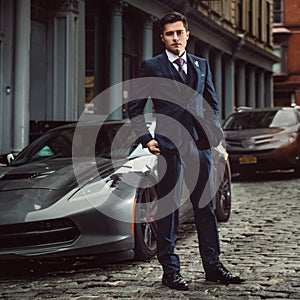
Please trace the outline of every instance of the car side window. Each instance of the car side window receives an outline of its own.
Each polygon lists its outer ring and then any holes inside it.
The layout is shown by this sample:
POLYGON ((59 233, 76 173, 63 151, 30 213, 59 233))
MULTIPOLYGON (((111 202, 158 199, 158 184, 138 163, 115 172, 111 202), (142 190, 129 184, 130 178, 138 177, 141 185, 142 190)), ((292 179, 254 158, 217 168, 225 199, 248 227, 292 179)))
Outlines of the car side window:
POLYGON ((71 157, 72 155, 72 149, 71 144, 67 141, 65 140, 64 136, 57 136, 49 141, 39 150, 34 154, 33 153, 32 160, 37 160, 47 158, 51 158, 58 157, 56 158, 62 157, 60 158, 67 157, 71 157))
POLYGON ((274 127, 291 126, 296 125, 298 122, 297 118, 294 112, 293 111, 289 111, 281 110, 277 112, 273 119, 271 125, 270 123, 270 127, 274 127))
POLYGON ((34 155, 33 158, 46 157, 50 157, 54 155, 53 151, 51 149, 48 145, 46 145, 34 155))

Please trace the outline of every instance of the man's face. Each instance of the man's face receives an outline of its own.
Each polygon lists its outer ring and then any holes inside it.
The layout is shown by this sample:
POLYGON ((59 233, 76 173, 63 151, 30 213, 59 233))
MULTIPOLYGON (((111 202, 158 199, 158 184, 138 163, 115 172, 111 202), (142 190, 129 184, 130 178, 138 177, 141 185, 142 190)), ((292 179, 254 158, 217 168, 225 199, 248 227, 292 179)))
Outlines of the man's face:
POLYGON ((187 43, 188 38, 189 40, 189 31, 186 31, 182 21, 178 21, 174 23, 169 23, 165 24, 164 30, 160 37, 166 48, 167 49, 171 52, 179 56, 183 54, 185 50, 187 43))

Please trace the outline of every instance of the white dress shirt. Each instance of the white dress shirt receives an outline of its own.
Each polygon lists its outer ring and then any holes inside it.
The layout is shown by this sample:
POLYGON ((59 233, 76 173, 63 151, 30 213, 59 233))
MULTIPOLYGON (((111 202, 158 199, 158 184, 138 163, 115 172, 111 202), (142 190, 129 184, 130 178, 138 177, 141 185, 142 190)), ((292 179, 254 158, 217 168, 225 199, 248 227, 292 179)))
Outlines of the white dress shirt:
MULTIPOLYGON (((178 59, 180 57, 167 50, 166 48, 166 53, 169 60, 174 66, 178 72, 179 66, 174 61, 178 59)), ((184 53, 181 57, 184 61, 183 70, 187 75, 187 55, 185 51, 184 53)))

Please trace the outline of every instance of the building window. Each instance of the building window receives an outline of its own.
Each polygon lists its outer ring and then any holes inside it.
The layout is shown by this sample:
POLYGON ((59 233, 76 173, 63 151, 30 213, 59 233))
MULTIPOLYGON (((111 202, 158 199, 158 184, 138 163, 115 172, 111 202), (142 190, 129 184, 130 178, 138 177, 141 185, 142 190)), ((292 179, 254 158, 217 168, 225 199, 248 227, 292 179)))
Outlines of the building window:
POLYGON ((129 80, 136 77, 136 72, 138 68, 138 64, 139 62, 138 57, 139 49, 138 45, 140 41, 139 37, 138 26, 135 22, 134 18, 130 18, 130 16, 125 15, 123 18, 123 76, 123 80, 129 80))
POLYGON ((278 44, 274 43, 273 52, 276 56, 280 58, 280 61, 277 63, 273 65, 273 69, 274 75, 278 75, 282 76, 286 75, 288 71, 287 68, 287 46, 284 45, 284 43, 278 44))
POLYGON ((86 1, 85 28, 85 41, 86 45, 85 52, 86 57, 85 62, 85 86, 86 98, 85 96, 86 103, 90 103, 95 97, 109 86, 109 55, 110 51, 109 47, 104 47, 103 44, 104 40, 106 45, 110 45, 110 32, 109 28, 110 24, 110 7, 99 1, 86 1))
POLYGON ((267 17, 266 22, 266 42, 269 46, 271 43, 271 24, 270 26, 271 22, 271 10, 270 3, 267 3, 267 10, 266 15, 267 13, 266 19, 267 17))
POLYGON ((46 4, 46 0, 32 0, 31 3, 31 20, 34 21, 45 24, 47 19, 47 14, 46 12, 47 8, 46 4))
POLYGON ((262 15, 263 9, 262 4, 262 0, 259 0, 258 5, 258 16, 257 20, 258 32, 257 34, 259 39, 262 40, 262 15))
POLYGON ((204 9, 210 12, 212 11, 222 17, 228 20, 230 20, 231 2, 231 0, 207 0, 209 1, 201 0, 189 0, 190 5, 194 10, 202 12, 203 10, 204 9))
POLYGON ((85 30, 86 38, 86 53, 85 84, 86 102, 88 103, 92 101, 92 100, 95 96, 95 92, 94 90, 95 84, 94 79, 95 81, 95 72, 94 68, 95 54, 95 16, 88 11, 86 15, 85 21, 85 25, 86 31, 85 30))
POLYGON ((3 17, 4 7, 3 9, 4 4, 3 2, 5 1, 0 0, 0 39, 1 41, 1 37, 3 34, 3 26, 4 28, 3 23, 3 17))
POLYGON ((278 23, 282 24, 283 22, 283 0, 274 0, 273 3, 273 21, 274 23, 278 23))
POLYGON ((253 34, 253 0, 249 0, 248 3, 248 31, 252 36, 253 34))
POLYGON ((243 5, 242 0, 238 0, 237 5, 237 25, 239 29, 243 29, 243 5))
MULTIPOLYGON (((281 73, 281 65, 280 61, 274 64, 273 65, 273 71, 276 75, 277 72, 277 74, 281 73)), ((274 45, 273 54, 280 58, 281 58, 280 50, 280 46, 278 45, 274 45)))

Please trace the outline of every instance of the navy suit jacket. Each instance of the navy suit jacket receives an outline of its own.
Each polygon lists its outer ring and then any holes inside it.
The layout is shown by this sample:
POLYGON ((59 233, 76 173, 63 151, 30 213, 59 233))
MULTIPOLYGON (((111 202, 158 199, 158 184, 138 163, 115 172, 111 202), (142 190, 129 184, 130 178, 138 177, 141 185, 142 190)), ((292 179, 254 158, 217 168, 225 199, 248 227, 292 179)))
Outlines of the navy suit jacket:
POLYGON ((190 138, 195 141, 199 149, 207 149, 213 146, 217 146, 223 138, 223 133, 219 121, 219 113, 217 97, 215 91, 209 66, 208 61, 193 55, 187 53, 188 67, 188 73, 193 80, 193 86, 190 87, 182 81, 173 65, 169 61, 167 56, 165 52, 153 58, 143 61, 138 74, 138 78, 132 82, 134 83, 130 92, 131 97, 128 103, 128 112, 134 129, 138 136, 141 143, 145 147, 148 142, 154 138, 158 141, 158 145, 162 152, 173 152, 190 138), (143 114, 144 108, 149 97, 151 97, 153 103, 156 119, 155 138, 150 134, 147 128, 143 114))

